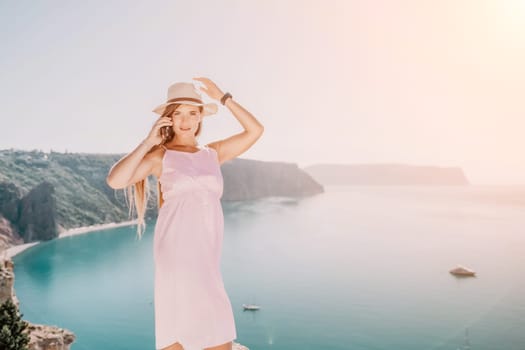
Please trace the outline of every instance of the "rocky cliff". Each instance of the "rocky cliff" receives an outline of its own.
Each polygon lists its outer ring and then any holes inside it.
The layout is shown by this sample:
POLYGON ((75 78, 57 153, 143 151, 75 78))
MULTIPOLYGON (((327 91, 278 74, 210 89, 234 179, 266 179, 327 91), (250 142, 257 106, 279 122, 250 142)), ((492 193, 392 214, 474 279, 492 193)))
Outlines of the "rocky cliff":
POLYGON ((324 191, 323 187, 307 173, 298 167, 296 163, 274 162, 260 161, 237 158, 223 164, 221 169, 224 179, 224 191, 222 199, 227 201, 255 199, 272 196, 294 197, 309 196, 321 193, 324 191))
POLYGON ((45 180, 22 197, 19 188, 12 183, 0 182, 0 247, 10 246, 14 243, 23 243, 53 239, 58 236, 58 228, 56 220, 57 216, 56 209, 56 200, 54 194, 54 186, 45 180))

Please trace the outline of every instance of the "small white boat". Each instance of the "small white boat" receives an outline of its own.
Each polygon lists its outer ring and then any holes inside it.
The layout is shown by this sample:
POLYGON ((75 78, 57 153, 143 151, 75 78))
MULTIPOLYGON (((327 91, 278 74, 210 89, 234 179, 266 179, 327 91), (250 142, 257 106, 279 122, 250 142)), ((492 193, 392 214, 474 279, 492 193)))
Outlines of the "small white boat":
POLYGON ((257 310, 261 308, 257 305, 253 304, 244 304, 242 305, 245 310, 257 310))
POLYGON ((452 274, 458 276, 475 276, 476 272, 468 268, 458 264, 457 267, 449 271, 452 274))

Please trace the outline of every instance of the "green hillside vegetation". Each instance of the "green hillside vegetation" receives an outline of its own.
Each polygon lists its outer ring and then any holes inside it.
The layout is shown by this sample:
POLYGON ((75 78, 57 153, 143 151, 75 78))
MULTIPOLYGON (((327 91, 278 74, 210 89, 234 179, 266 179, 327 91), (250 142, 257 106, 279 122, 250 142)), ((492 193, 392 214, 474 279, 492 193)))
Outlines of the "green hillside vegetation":
MULTIPOLYGON (((96 154, 68 153, 32 151, 2 150, 0 154, 0 181, 14 184, 23 196, 46 180, 54 186, 54 194, 57 199, 57 223, 66 229, 95 224, 124 221, 129 219, 128 210, 123 190, 114 190, 107 185, 105 180, 110 167, 124 155, 114 154, 96 154)), ((148 205, 148 216, 152 215, 150 211, 155 209, 155 187, 156 179, 149 179, 153 197, 148 205)))

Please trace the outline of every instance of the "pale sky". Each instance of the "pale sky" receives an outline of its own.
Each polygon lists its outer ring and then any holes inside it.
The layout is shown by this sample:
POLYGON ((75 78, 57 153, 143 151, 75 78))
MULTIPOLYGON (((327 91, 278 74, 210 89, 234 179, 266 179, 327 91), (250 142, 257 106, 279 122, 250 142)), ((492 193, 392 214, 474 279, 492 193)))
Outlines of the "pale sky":
MULTIPOLYGON (((265 126, 265 134, 241 158, 297 163, 301 167, 318 163, 395 163, 461 167, 473 184, 525 184, 525 64, 525 1, 519 0, 397 0, 354 1, 304 0, 110 1, 0 1, 0 108, 1 128, 0 149, 13 148, 98 153, 127 153, 134 149, 147 135, 157 115, 150 110, 165 101, 168 85, 178 81, 190 81, 194 76, 210 77, 224 92, 228 91, 265 126)), ((205 119, 203 133, 198 140, 202 144, 240 132, 242 127, 226 107, 220 106, 219 113, 205 119)), ((203 93, 204 101, 213 101, 203 93)))

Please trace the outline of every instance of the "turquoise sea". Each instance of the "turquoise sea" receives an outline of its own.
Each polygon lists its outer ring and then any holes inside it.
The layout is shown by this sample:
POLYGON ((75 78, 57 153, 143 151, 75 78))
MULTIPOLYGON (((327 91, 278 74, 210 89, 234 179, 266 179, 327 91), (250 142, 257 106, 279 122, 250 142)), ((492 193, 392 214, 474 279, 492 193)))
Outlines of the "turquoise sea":
MULTIPOLYGON (((300 199, 274 197, 261 200, 222 204, 225 215, 225 236, 221 265, 226 289, 233 305, 239 342, 253 350, 356 349, 384 350, 463 349, 525 349, 525 187, 480 186, 458 187, 436 187, 326 186, 324 194, 300 199), (448 273, 459 263, 477 271, 476 278, 457 278, 448 273), (242 304, 254 302, 262 307, 259 311, 243 311, 242 304)), ((142 241, 135 240, 135 226, 117 228, 58 239, 37 245, 15 256, 15 288, 25 320, 67 328, 77 335, 72 350, 154 350, 153 269, 152 244, 154 222, 148 222, 147 231, 142 241)))

